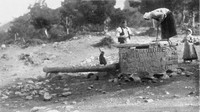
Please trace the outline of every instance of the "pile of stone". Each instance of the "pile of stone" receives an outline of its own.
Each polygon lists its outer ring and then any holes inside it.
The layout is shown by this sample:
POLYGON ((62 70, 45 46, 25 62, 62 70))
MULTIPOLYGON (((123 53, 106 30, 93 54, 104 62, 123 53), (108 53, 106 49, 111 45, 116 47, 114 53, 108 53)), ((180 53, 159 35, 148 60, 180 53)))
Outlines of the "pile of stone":
POLYGON ((192 75, 193 75, 193 73, 189 71, 188 72, 185 68, 179 67, 181 68, 177 68, 174 70, 168 70, 162 73, 158 74, 154 74, 153 76, 158 79, 169 79, 169 78, 174 76, 183 75, 188 77, 192 75))
POLYGON ((140 71, 134 74, 119 74, 117 78, 107 80, 110 82, 116 82, 123 81, 128 82, 132 81, 139 82, 151 82, 155 83, 159 80, 161 79, 162 80, 168 79, 172 77, 180 75, 184 75, 184 76, 188 77, 192 75, 193 75, 193 73, 189 71, 188 71, 184 68, 177 68, 174 70, 168 70, 162 73, 152 74, 150 74, 147 72, 140 71))
POLYGON ((54 97, 57 96, 66 97, 71 95, 73 93, 69 91, 71 90, 70 89, 67 84, 63 87, 62 88, 58 86, 55 84, 50 84, 48 79, 43 81, 38 81, 28 80, 24 82, 19 82, 16 84, 8 87, 0 91, 0 98, 3 100, 10 99, 8 98, 18 97, 23 99, 30 100, 37 98, 41 98, 45 101, 49 101, 50 100, 54 97), (59 89, 62 92, 57 93, 53 91, 57 90, 59 89))
POLYGON ((34 64, 34 62, 31 57, 30 54, 26 54, 22 53, 23 54, 19 55, 19 60, 23 60, 25 65, 30 65, 34 64))
POLYGON ((3 54, 1 57, 1 59, 9 60, 9 58, 7 54, 3 54))

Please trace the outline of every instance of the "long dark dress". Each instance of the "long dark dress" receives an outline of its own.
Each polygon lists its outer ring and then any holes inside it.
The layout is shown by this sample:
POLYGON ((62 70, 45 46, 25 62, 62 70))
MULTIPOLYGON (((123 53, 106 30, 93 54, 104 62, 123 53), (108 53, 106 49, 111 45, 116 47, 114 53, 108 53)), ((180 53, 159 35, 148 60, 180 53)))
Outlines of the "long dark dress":
POLYGON ((171 11, 170 11, 165 15, 167 15, 165 19, 161 22, 161 38, 164 39, 169 39, 169 38, 174 36, 177 35, 176 29, 175 22, 173 15, 171 11))

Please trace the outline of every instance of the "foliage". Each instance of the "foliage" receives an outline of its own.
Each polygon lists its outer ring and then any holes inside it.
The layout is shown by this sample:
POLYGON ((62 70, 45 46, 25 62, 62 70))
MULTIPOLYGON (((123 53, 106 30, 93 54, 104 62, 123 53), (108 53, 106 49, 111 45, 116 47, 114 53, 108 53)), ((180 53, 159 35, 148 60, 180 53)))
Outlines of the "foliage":
POLYGON ((53 24, 57 24, 59 21, 59 11, 57 10, 53 10, 47 7, 46 5, 38 3, 36 3, 31 7, 29 7, 30 12, 29 13, 31 17, 30 20, 31 18, 31 24, 37 29, 45 28, 50 29, 51 25, 53 24))
POLYGON ((161 8, 164 7, 169 9, 173 11, 182 11, 184 8, 191 11, 196 10, 198 10, 199 4, 199 0, 143 0, 139 1, 129 1, 131 7, 138 7, 139 11, 142 13, 143 13, 153 10, 157 8, 161 8))
MULTIPOLYGON (((61 7, 54 10, 49 8, 45 3, 36 3, 29 7, 30 12, 20 17, 15 19, 12 23, 8 32, 0 32, 0 36, 1 42, 14 43, 15 35, 18 34, 17 37, 22 38, 28 43, 36 43, 34 44, 42 43, 42 41, 47 41, 49 42, 66 40, 72 38, 76 33, 85 32, 85 33, 92 32, 100 32, 104 31, 104 22, 107 17, 110 17, 111 21, 109 24, 109 29, 114 29, 119 26, 120 22, 124 19, 127 19, 129 27, 135 27, 148 26, 152 25, 151 21, 145 21, 143 18, 143 13, 153 10, 157 8, 164 7, 168 8, 173 11, 177 24, 182 24, 183 18, 183 14, 187 14, 189 16, 195 13, 199 14, 199 0, 133 0, 129 1, 131 7, 135 7, 133 11, 127 10, 115 9, 114 6, 117 0, 65 0, 61 3, 61 7), (66 17, 70 18, 70 23, 67 27, 66 21, 66 17), (49 32, 50 38, 46 38, 45 29, 49 32), (66 30, 68 26, 70 34, 66 34, 66 30)), ((107 36, 99 45, 104 45, 104 44, 109 46, 109 42, 112 43, 107 36)), ((198 22, 199 20, 199 16, 196 16, 195 20, 198 22)), ((147 34, 150 30, 146 32, 147 34)), ((192 30, 195 32, 195 29, 192 30)))
POLYGON ((5 43, 8 38, 8 33, 4 32, 5 31, 0 31, 0 44, 1 44, 5 43))
POLYGON ((111 15, 114 10, 115 0, 95 0, 91 0, 87 1, 83 0, 76 0, 72 2, 71 0, 64 0, 66 1, 62 2, 62 6, 60 10, 61 14, 62 25, 65 27, 65 19, 66 17, 70 17, 72 20, 72 25, 71 27, 75 29, 80 26, 86 25, 87 24, 91 24, 95 25, 97 24, 102 25, 107 17, 111 15))

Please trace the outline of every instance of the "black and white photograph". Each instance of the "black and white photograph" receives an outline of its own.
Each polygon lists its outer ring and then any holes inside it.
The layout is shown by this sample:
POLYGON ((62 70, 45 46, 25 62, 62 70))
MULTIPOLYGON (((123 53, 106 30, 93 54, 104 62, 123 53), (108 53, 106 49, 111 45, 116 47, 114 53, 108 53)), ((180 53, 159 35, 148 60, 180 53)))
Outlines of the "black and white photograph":
POLYGON ((0 112, 200 112, 199 103, 200 71, 200 11, 199 0, 0 0, 0 101, 0 112))

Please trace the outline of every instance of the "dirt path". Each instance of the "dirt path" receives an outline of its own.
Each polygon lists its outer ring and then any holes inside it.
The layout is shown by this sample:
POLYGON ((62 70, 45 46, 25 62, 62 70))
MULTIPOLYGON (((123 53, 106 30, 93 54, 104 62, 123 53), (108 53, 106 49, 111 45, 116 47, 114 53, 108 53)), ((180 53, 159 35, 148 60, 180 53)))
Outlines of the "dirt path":
MULTIPOLYGON (((121 104, 116 104, 112 103, 112 105, 107 104, 101 106, 93 104, 96 102, 92 102, 92 104, 84 104, 83 106, 79 107, 79 110, 81 110, 81 112, 103 112, 101 111, 108 112, 123 112, 121 111, 128 112, 198 112, 199 110, 199 104, 198 106, 199 101, 198 98, 190 97, 188 98, 187 96, 187 98, 171 99, 164 100, 160 101, 156 101, 149 103, 131 103, 121 104)), ((121 99, 119 99, 115 101, 117 102, 118 101, 120 102, 121 99)))

